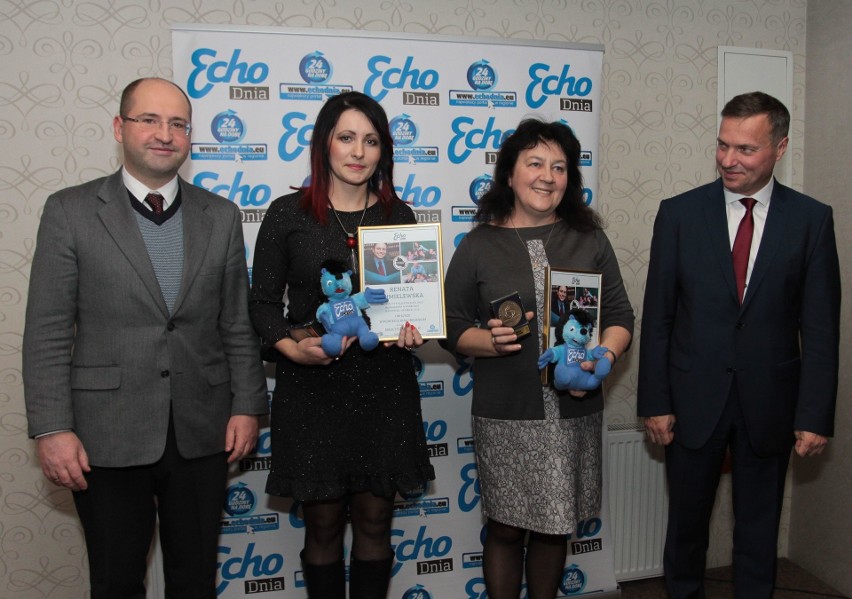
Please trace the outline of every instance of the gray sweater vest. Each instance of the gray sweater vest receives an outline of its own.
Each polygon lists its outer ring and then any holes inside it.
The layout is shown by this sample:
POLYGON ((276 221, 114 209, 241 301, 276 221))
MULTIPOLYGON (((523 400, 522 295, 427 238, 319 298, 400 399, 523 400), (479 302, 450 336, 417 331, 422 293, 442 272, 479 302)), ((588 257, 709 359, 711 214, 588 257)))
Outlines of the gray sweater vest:
POLYGON ((171 315, 181 286, 184 257, 182 214, 182 209, 178 208, 176 213, 162 224, 158 225, 137 212, 135 215, 164 299, 171 315))

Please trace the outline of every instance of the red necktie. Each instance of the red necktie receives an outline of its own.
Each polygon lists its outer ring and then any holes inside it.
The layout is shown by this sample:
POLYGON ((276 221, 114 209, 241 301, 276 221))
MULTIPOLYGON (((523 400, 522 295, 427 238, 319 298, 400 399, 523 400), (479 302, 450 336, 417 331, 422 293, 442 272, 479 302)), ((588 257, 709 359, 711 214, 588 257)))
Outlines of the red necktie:
POLYGON ((148 205, 150 205, 155 215, 161 215, 163 211, 163 206, 164 200, 163 196, 158 193, 151 192, 146 196, 145 201, 148 205))
POLYGON ((378 270, 380 275, 385 276, 386 274, 383 261, 379 261, 378 264, 378 270))
POLYGON ((732 256, 735 276, 739 300, 741 304, 744 297, 745 284, 754 228, 753 210, 756 200, 752 198, 744 198, 739 201, 746 207, 746 212, 739 224, 732 250, 732 256))

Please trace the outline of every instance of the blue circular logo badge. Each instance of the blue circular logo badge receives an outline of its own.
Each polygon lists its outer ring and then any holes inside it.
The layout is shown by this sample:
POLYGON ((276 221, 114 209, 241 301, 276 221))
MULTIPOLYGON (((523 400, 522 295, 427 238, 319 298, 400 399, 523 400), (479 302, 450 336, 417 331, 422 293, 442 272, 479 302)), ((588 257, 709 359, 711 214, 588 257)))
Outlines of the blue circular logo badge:
POLYGON ((476 91, 487 91, 493 89, 497 82, 497 74, 493 67, 485 59, 472 64, 468 69, 467 74, 467 81, 471 88, 476 91))
POLYGON ((299 64, 299 74, 306 83, 315 84, 325 83, 332 77, 333 70, 331 65, 321 52, 317 51, 303 57, 299 64))
POLYGON ((482 197, 489 191, 493 183, 493 178, 489 175, 486 174, 476 178, 471 183, 469 187, 469 197, 477 205, 482 197))
POLYGON ((216 115, 211 122, 211 132, 214 138, 220 143, 239 143, 245 135, 245 125, 241 118, 233 110, 226 110, 216 115))
POLYGON ((255 508, 256 504, 256 497, 253 491, 241 482, 236 485, 229 487, 227 491, 224 509, 229 516, 242 516, 250 514, 255 508))
POLYGON ((418 380, 422 377, 423 371, 423 364, 421 359, 415 354, 411 351, 411 356, 416 376, 418 380))
POLYGON ((564 594, 568 595, 580 593, 584 590, 586 583, 586 577, 582 570, 575 564, 571 564, 564 572, 562 580, 559 585, 560 589, 564 594))
POLYGON ((418 584, 406 590, 401 599, 432 599, 432 594, 423 586, 418 584))
POLYGON ((425 496, 429 488, 429 481, 425 481, 420 484, 418 488, 413 488, 400 495, 407 500, 413 500, 421 498, 425 496))
POLYGON ((396 146, 411 146, 416 142, 419 134, 416 125, 406 113, 392 118, 389 124, 390 133, 396 146))

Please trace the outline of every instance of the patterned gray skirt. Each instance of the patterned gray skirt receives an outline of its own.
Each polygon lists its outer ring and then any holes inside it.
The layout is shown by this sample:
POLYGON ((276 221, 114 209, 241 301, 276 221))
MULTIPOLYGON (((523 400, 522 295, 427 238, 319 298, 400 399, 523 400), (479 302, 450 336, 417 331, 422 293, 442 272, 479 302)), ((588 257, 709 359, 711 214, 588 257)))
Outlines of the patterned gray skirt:
POLYGON ((486 517, 501 523, 546 534, 568 534, 575 530, 578 522, 593 516, 600 510, 602 474, 601 442, 603 412, 572 419, 559 418, 557 398, 551 389, 545 387, 545 420, 500 420, 473 416, 473 430, 482 501, 482 512, 486 517))

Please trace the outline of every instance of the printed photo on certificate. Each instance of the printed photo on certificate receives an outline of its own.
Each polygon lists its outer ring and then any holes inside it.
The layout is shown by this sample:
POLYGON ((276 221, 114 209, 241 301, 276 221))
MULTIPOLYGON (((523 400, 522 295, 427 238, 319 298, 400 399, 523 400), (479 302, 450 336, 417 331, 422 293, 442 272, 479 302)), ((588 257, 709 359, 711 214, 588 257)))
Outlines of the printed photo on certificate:
MULTIPOLYGON (((564 324, 573 310, 585 312, 593 324, 592 335, 587 347, 591 348, 599 345, 602 273, 572 271, 548 266, 545 282, 545 305, 543 343, 542 351, 555 346, 557 342, 556 329, 564 324)), ((548 374, 551 368, 544 368, 542 372, 543 381, 547 382, 548 374)))
POLYGON ((358 228, 360 275, 361 290, 367 287, 383 289, 388 299, 387 304, 373 304, 367 311, 371 330, 379 335, 381 341, 396 340, 401 326, 408 322, 416 326, 424 339, 446 337, 441 231, 439 223, 428 224, 363 227, 358 228))

